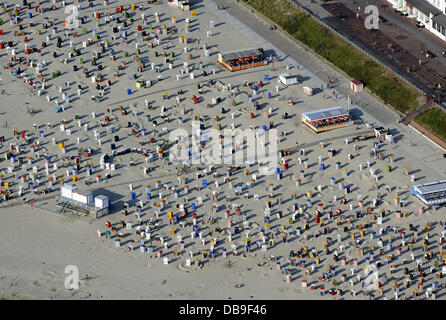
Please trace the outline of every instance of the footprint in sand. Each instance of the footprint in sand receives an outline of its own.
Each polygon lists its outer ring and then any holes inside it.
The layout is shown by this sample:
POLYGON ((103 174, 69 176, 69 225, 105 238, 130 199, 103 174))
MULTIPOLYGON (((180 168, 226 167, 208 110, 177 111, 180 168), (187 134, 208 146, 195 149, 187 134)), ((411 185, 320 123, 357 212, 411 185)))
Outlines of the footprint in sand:
POLYGON ((259 224, 258 224, 254 222, 252 223, 251 223, 250 227, 253 229, 255 229, 259 228, 259 224))
POLYGON ((91 295, 92 294, 88 292, 76 291, 72 293, 72 296, 78 299, 85 299, 90 297, 91 295))
POLYGON ((57 275, 56 274, 55 272, 44 269, 42 272, 43 275, 46 275, 52 278, 53 278, 57 275))
POLYGON ((37 281, 38 280, 34 281, 31 283, 35 286, 39 287, 42 285, 37 281))
POLYGON ((361 180, 370 180, 368 176, 365 174, 360 174, 360 176, 359 176, 361 180))
POLYGON ((22 294, 15 292, 16 293, 12 293, 11 296, 15 298, 20 298, 18 299, 22 298, 22 294))

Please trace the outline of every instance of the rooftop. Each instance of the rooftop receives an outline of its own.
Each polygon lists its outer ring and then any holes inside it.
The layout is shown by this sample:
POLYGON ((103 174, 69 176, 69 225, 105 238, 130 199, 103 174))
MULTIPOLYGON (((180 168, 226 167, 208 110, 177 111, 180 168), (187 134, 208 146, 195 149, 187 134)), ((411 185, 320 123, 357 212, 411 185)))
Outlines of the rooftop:
POLYGON ((310 112, 302 113, 302 116, 307 118, 310 121, 316 121, 325 119, 330 118, 342 116, 347 116, 349 115, 347 111, 341 107, 334 107, 332 108, 319 110, 310 112))
POLYGON ((256 49, 250 49, 252 50, 247 50, 243 51, 226 53, 222 53, 223 58, 226 60, 234 60, 239 59, 256 56, 262 55, 262 53, 260 50, 256 49))
POLYGON ((438 9, 426 1, 422 0, 406 0, 407 3, 423 13, 428 16, 431 13, 435 16, 442 13, 441 10, 438 9))
POLYGON ((446 190, 446 180, 440 180, 434 182, 422 184, 414 186, 416 188, 422 193, 424 194, 427 193, 446 190))

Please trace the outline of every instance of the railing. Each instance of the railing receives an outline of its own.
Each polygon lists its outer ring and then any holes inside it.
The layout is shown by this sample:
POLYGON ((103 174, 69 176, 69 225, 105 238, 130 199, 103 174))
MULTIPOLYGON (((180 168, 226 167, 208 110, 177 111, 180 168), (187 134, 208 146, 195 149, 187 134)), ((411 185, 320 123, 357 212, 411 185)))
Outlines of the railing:
MULTIPOLYGON (((303 10, 310 15, 310 17, 322 24, 325 27, 340 37, 344 40, 380 65, 386 69, 388 69, 388 65, 387 65, 379 59, 377 58, 365 48, 361 45, 354 42, 349 36, 345 34, 341 31, 335 29, 328 24, 314 12, 308 8, 304 6, 298 6, 295 0, 288 0, 298 8, 303 10)), ((405 75, 398 72, 392 67, 392 72, 409 85, 421 93, 426 95, 430 95, 430 93, 421 88, 410 79, 405 76, 405 75)))
POLYGON ((87 204, 81 202, 76 200, 64 197, 62 195, 58 194, 56 196, 56 200, 62 201, 64 202, 68 202, 69 205, 70 203, 75 205, 86 209, 95 211, 99 211, 97 207, 87 204))
POLYGON ((69 205, 70 202, 68 201, 66 201, 62 207, 58 210, 58 213, 63 213, 61 214, 65 213, 66 210, 69 205))

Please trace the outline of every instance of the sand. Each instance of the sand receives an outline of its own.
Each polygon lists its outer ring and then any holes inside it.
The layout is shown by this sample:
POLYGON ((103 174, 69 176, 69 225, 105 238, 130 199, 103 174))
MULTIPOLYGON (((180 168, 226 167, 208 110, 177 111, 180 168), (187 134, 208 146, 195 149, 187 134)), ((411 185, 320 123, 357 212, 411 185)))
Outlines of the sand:
MULTIPOLYGON (((365 257, 357 254, 350 236, 358 224, 369 223, 360 246, 366 250, 375 245, 380 229, 390 226, 406 232, 405 252, 392 263, 384 265, 384 256, 375 248, 375 261, 381 260, 380 277, 385 274, 389 277, 382 295, 372 290, 377 299, 393 299, 391 276, 397 276, 402 295, 409 297, 419 278, 417 272, 410 288, 404 289, 403 258, 409 259, 408 267, 413 270, 417 263, 411 260, 407 245, 413 234, 408 228, 412 223, 420 232, 416 245, 416 256, 424 260, 421 244, 425 234, 420 230, 430 221, 429 250, 439 253, 437 244, 441 236, 444 207, 419 213, 421 202, 411 195, 411 173, 416 175, 416 184, 444 178, 444 169, 431 164, 441 158, 441 151, 430 145, 415 133, 399 126, 392 129, 396 143, 384 142, 379 146, 385 160, 377 160, 368 155, 375 139, 345 144, 344 139, 371 132, 380 123, 356 106, 351 106, 351 111, 365 121, 357 130, 354 125, 317 135, 300 122, 302 112, 336 106, 348 107, 346 98, 339 95, 337 100, 331 96, 331 90, 309 97, 303 94, 303 86, 319 88, 324 82, 298 63, 285 59, 280 51, 241 30, 209 1, 197 4, 198 16, 191 19, 191 33, 184 33, 185 21, 191 14, 164 4, 153 6, 144 5, 146 17, 154 26, 154 11, 158 12, 164 25, 171 26, 170 17, 177 16, 176 31, 165 52, 175 51, 174 68, 169 70, 161 58, 153 58, 153 50, 162 51, 159 47, 150 50, 140 38, 141 55, 149 65, 138 79, 155 80, 156 76, 149 63, 155 60, 164 78, 149 88, 136 89, 131 74, 138 72, 132 56, 124 59, 124 51, 135 54, 134 40, 125 46, 120 38, 114 46, 118 57, 112 63, 107 52, 98 62, 106 67, 101 73, 113 83, 99 103, 90 101, 96 90, 90 80, 82 76, 82 71, 72 72, 72 64, 80 65, 78 56, 66 65, 59 63, 64 57, 52 58, 52 50, 68 54, 69 40, 64 40, 62 48, 56 49, 54 39, 42 56, 49 66, 41 71, 50 78, 51 72, 61 70, 62 76, 47 81, 47 88, 40 96, 6 69, 1 70, 2 84, 2 124, 0 134, 6 138, 1 151, 5 152, 14 140, 12 129, 25 130, 32 141, 39 140, 38 152, 52 155, 51 163, 58 162, 60 167, 46 175, 42 156, 24 169, 17 166, 15 172, 30 172, 33 165, 38 167, 39 189, 48 186, 48 180, 53 174, 67 183, 72 183, 72 176, 67 176, 61 165, 62 153, 50 139, 65 143, 68 155, 77 156, 78 147, 95 149, 89 158, 82 158, 78 186, 110 197, 112 204, 110 215, 97 219, 58 213, 54 197, 59 191, 55 183, 54 192, 44 195, 33 195, 28 189, 23 196, 35 201, 33 208, 17 196, 18 187, 25 184, 8 172, 9 161, 2 159, 3 181, 8 181, 15 198, 0 204, 0 230, 2 237, 0 244, 0 297, 6 299, 335 299, 368 299, 358 282, 353 286, 358 295, 350 296, 351 264, 344 267, 333 261, 333 250, 340 250, 336 241, 339 232, 346 250, 338 254, 352 264, 355 257, 361 261, 355 272, 364 276, 365 257), (229 128, 233 122, 242 130, 252 125, 258 128, 272 120, 279 133, 285 129, 287 135, 281 138, 278 150, 290 148, 293 154, 285 157, 289 166, 279 181, 275 175, 260 176, 254 187, 235 196, 228 183, 223 183, 226 167, 218 164, 219 177, 206 176, 208 187, 196 191, 195 186, 201 186, 203 178, 197 180, 195 170, 185 174, 189 184, 188 202, 197 204, 198 223, 206 243, 202 244, 199 238, 191 239, 193 213, 188 214, 185 229, 169 224, 168 211, 180 215, 175 203, 183 203, 184 191, 177 179, 175 166, 154 158, 149 175, 143 175, 144 157, 136 154, 114 157, 115 171, 99 168, 101 154, 108 153, 115 134, 121 138, 116 148, 142 146, 155 153, 155 144, 148 144, 148 138, 157 129, 156 143, 168 138, 170 132, 179 127, 189 130, 194 114, 200 114, 208 127, 216 128, 217 124, 213 117, 218 114, 223 129, 229 128), (217 64, 217 53, 261 47, 276 50, 275 71, 268 66, 231 73, 217 64), (144 245, 152 247, 154 254, 140 253, 135 201, 131 199, 129 184, 144 205, 141 215, 144 229, 149 219, 158 220, 161 230, 151 230, 151 240, 144 245), (200 39, 200 43, 189 44, 197 78, 177 81, 176 76, 187 58, 176 36, 200 39), (316 258, 305 257, 304 267, 290 265, 289 253, 304 246, 316 250, 322 262, 306 275, 316 258), (270 215, 275 244, 266 239, 268 251, 264 252, 254 244, 262 241, 259 230, 265 226, 264 209, 267 200, 273 203, 270 215), (105 239, 106 220, 119 229, 120 219, 133 224, 133 230, 121 229, 125 235, 120 248, 115 247, 114 239, 105 239), (199 96, 195 84, 206 83, 211 79, 238 87, 237 106, 232 108, 230 92, 218 92, 214 86, 206 86, 199 96), (265 83, 256 97, 263 110, 254 110, 242 85, 245 80, 265 83), (81 277, 79 290, 69 290, 64 287, 66 265, 77 265, 81 277), (346 233, 327 217, 327 212, 340 209, 354 221, 346 233), (278 75, 284 72, 301 75, 304 82, 287 87, 277 83, 278 75), (324 228, 313 224, 318 203, 324 204, 322 218, 330 229, 330 234, 322 234, 324 228), (159 219, 154 218, 159 191, 164 193, 168 202, 159 219), (368 169, 359 170, 368 160, 377 173, 379 190, 370 191, 373 182, 368 169), (154 253, 164 246, 154 239, 161 235, 169 247, 162 254, 170 259, 167 266, 154 253), (200 252, 210 249, 210 239, 218 238, 215 258, 208 261, 200 252), (298 163, 298 156, 310 165, 300 187, 296 187, 296 180, 303 165, 298 163), (127 127, 127 121, 147 130, 147 136, 136 138, 127 127), (157 179, 179 191, 179 199, 155 186, 157 179), (345 206, 338 202, 345 194, 337 188, 339 181, 352 188, 345 206), (85 185, 86 177, 93 183, 96 174, 104 175, 111 172, 110 180, 85 185), (381 226, 370 218, 382 209, 388 211, 381 226), (199 267, 185 267, 190 250, 199 261, 199 267), (319 279, 331 264, 337 272, 326 282, 319 279), (70 96, 70 103, 63 102, 58 88, 71 81, 65 93, 70 96), (120 60, 128 62, 117 80, 112 76, 120 60), (290 224, 293 203, 305 211, 290 224), (218 192, 218 211, 212 215, 212 191, 218 192), (162 106, 166 106, 169 123, 162 123, 159 112, 162 106), (306 190, 313 191, 312 208, 306 208, 306 190), (406 206, 400 209, 393 203, 398 191, 406 206), (90 127, 87 132, 77 125, 76 113, 90 127), (210 109, 206 105, 217 95, 224 101, 210 109), (366 213, 379 191, 382 197, 377 207, 366 213), (322 248, 327 237, 333 238, 328 256, 322 248), (228 228, 224 210, 231 209, 232 228, 228 228), (245 252, 247 229, 254 251, 245 252), (328 288, 343 289, 343 295, 327 295, 328 288), (209 20, 215 20, 214 35, 208 39, 209 20), (395 218, 395 210, 408 211, 408 218, 395 218), (59 125, 64 118, 71 135, 59 130, 59 125), (88 178, 85 167, 90 160, 93 164, 93 175, 88 178), (202 77, 198 64, 201 60, 210 76, 202 77), (57 98, 66 108, 62 113, 55 113, 57 98), (178 89, 184 89, 179 106, 174 107, 178 89), (334 167, 337 161, 348 171, 347 177, 334 167), (204 44, 210 49, 210 57, 205 57, 202 49, 195 48, 204 44), (120 215, 125 202, 131 206, 126 217, 120 215), (180 106, 186 109, 182 124, 178 123, 180 106), (153 200, 147 201, 145 189, 150 184, 153 200), (181 250, 176 237, 181 235, 187 247, 181 250), (155 128, 146 119, 147 113, 159 123, 155 128), (364 208, 358 209, 357 194, 362 194, 364 208), (274 184, 274 198, 268 199, 269 184, 274 184), (287 243, 282 243, 282 227, 288 231, 287 243), (318 156, 323 156, 325 170, 319 170, 318 156), (232 204, 237 204, 245 216, 235 214, 232 204), (232 255, 231 244, 237 244, 239 256, 232 255), (389 264, 396 264, 398 272, 390 275, 389 264), (94 136, 95 129, 101 132, 101 146, 94 136), (193 104, 192 95, 202 97, 200 104, 193 104), (303 231, 304 218, 308 218, 310 229, 303 231), (77 84, 83 84, 82 95, 77 97, 77 84), (111 122, 101 127, 104 116, 110 116, 111 122), (204 221, 211 215, 217 222, 211 225, 204 221), (338 152, 330 159, 327 151, 332 148, 338 152), (154 107, 150 112, 145 106, 145 98, 154 107), (129 114, 122 116, 118 106, 123 106, 129 114), (268 121, 261 115, 272 108, 268 121), (307 150, 307 156, 299 156, 300 147, 307 150), (389 163, 388 155, 395 155, 395 164, 389 163), (357 209, 363 212, 361 219, 354 216, 357 209), (308 288, 302 288, 301 280, 308 280, 308 288), (287 273, 291 274, 291 283, 284 281, 287 273), (330 185, 330 177, 336 177, 336 185, 330 185), (392 191, 387 194, 384 185, 392 186, 392 191), (222 256, 223 247, 228 251, 227 259, 222 256), (319 295, 321 285, 325 287, 325 295, 319 295), (39 130, 45 131, 45 138, 39 138, 39 130), (251 112, 257 113, 255 120, 248 117, 251 112), (216 226, 227 231, 216 234, 216 226), (284 112, 288 113, 290 119, 281 119, 284 112), (112 134, 105 133, 109 127, 115 128, 112 134), (126 88, 134 90, 130 96, 126 95, 126 88), (134 252, 127 251, 129 243, 133 245, 134 252), (348 275, 346 281, 340 281, 343 273, 348 275), (219 113, 222 106, 231 112, 219 113), (334 278, 340 283, 336 287, 331 283, 334 278), (169 99, 164 101, 162 93, 168 93, 169 99), (277 270, 277 262, 287 269, 277 270), (277 196, 283 199, 282 205, 277 204, 277 196), (409 168, 409 175, 404 175, 403 168, 409 168), (243 230, 234 234, 235 225, 243 230), (376 232, 375 239, 369 239, 372 231, 376 232), (280 91, 275 94, 275 85, 280 85, 280 91), (273 98, 268 100, 267 92, 272 92, 273 98), (359 145, 359 150, 354 152, 353 144, 359 145), (347 156, 350 152, 355 156, 351 161, 347 156), (259 194, 260 200, 254 200, 253 194, 259 194), (199 205, 197 197, 203 197, 203 203, 199 205), (249 227, 243 228, 244 216, 249 227), (295 104, 287 105, 291 96, 295 104), (303 234, 296 236, 298 226, 303 234), (226 236, 230 229, 232 242, 226 236), (263 81, 266 73, 271 80, 263 81), (31 115, 28 108, 38 111, 31 115), (385 171, 390 164, 393 172, 385 171), (247 191, 250 199, 242 197, 247 191)), ((259 167, 247 167, 251 174, 244 176, 242 167, 231 179, 246 186, 259 167)), ((423 264, 425 289, 437 280, 429 271, 434 259, 423 264)), ((100 48, 95 45, 82 49, 85 64, 91 70, 90 56, 100 48)), ((381 236, 385 245, 389 234, 393 237, 393 251, 401 242, 398 233, 387 232, 381 236)), ((111 24, 99 28, 102 39, 111 33, 111 24)), ((77 49, 92 34, 77 37, 74 42, 77 49)), ((14 26, 4 25, 5 37, 13 37, 14 26)), ((129 25, 130 39, 134 39, 137 20, 129 25)), ((10 56, 1 50, 0 63, 5 66, 10 56)), ((44 15, 62 21, 60 10, 44 15)), ((39 36, 32 34, 34 44, 44 41, 46 32, 39 36)), ((94 28, 90 9, 85 27, 94 28)), ((35 73, 28 68, 27 74, 35 80, 35 73)), ((33 155, 27 147, 25 156, 33 155)), ((142 19, 137 10, 135 19, 142 19)), ((443 298, 441 289, 436 298, 443 298)), ((120 1, 128 6, 131 1, 120 1)))

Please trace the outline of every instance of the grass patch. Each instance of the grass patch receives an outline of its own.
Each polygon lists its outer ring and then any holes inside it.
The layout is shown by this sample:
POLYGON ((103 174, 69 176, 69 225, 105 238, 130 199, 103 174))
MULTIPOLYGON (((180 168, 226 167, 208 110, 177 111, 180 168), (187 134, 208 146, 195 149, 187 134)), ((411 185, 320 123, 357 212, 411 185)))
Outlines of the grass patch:
POLYGON ((428 130, 435 134, 440 138, 446 142, 446 113, 438 108, 434 108, 423 112, 415 117, 415 121, 417 122, 428 130))
POLYGON ((419 100, 420 94, 402 80, 398 78, 391 72, 374 61, 360 51, 313 19, 304 11, 296 7, 287 0, 242 0, 279 25, 291 35, 295 38, 311 48, 323 57, 341 69, 353 79, 359 79, 374 93, 396 109, 405 114, 409 113, 419 106, 419 100))

